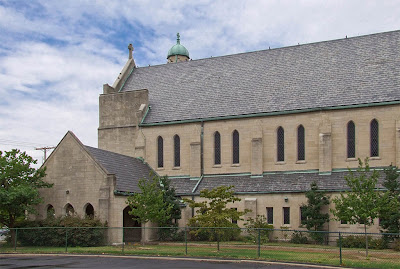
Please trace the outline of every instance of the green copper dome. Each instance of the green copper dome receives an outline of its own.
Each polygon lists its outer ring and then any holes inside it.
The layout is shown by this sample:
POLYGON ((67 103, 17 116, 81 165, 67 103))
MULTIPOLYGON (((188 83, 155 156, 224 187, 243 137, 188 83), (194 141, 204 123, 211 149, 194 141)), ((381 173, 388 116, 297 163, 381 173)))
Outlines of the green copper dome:
POLYGON ((168 52, 167 60, 170 56, 174 56, 178 55, 187 56, 189 59, 189 53, 187 49, 182 45, 180 43, 180 36, 178 32, 177 35, 177 44, 172 47, 168 52))

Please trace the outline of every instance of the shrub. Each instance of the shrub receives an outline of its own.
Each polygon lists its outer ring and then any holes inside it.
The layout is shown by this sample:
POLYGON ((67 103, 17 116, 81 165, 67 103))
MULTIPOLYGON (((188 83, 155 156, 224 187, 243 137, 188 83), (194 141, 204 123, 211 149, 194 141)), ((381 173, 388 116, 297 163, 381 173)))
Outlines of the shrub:
POLYGON ((265 216, 263 215, 257 215, 256 218, 257 219, 249 218, 247 223, 244 224, 247 228, 247 233, 249 234, 250 240, 254 242, 258 242, 258 237, 260 232, 260 243, 265 243, 269 241, 269 233, 270 235, 272 228, 273 230, 273 225, 268 224, 265 216))
POLYGON ((184 241, 185 235, 185 230, 181 229, 178 228, 180 227, 174 226, 173 227, 165 228, 160 228, 158 232, 160 242, 161 241, 184 241))
POLYGON ((67 233, 68 246, 97 246, 104 243, 105 234, 105 230, 100 227, 106 227, 106 225, 101 223, 98 219, 83 218, 77 217, 60 217, 58 218, 48 218, 44 220, 36 221, 30 221, 26 220, 17 224, 17 228, 28 228, 26 229, 18 229, 18 242, 24 246, 65 246, 66 234, 67 233), (65 227, 82 227, 80 228, 71 228, 65 229, 65 227))
POLYGON ((400 239, 395 239, 392 246, 395 251, 400 251, 400 239))
POLYGON ((190 228, 189 232, 190 236, 190 240, 199 241, 229 241, 238 240, 240 236, 241 232, 241 229, 235 224, 229 223, 231 224, 226 224, 224 228, 204 227, 202 227, 190 228))
POLYGON ((308 237, 305 235, 300 231, 295 231, 292 235, 290 242, 292 243, 299 244, 305 244, 309 243, 308 237))
MULTIPOLYGON (((342 247, 349 248, 366 248, 365 236, 361 236, 349 235, 350 236, 343 237, 342 240, 342 247)), ((384 249, 388 248, 388 241, 383 238, 379 238, 375 239, 370 236, 368 236, 368 245, 370 249, 384 249)), ((337 240, 337 244, 339 247, 339 240, 337 240)))

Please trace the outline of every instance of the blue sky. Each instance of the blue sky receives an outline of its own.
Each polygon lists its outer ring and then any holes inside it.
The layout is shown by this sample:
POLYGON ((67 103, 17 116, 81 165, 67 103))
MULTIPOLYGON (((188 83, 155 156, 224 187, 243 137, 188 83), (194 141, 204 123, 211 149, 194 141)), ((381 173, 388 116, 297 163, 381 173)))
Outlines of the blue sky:
POLYGON ((304 1, 280 1, 276 0, 256 1, 216 0, 176 1, 93 1, 17 1, 0 1, 0 151, 17 147, 42 161, 42 153, 33 149, 42 146, 55 146, 68 130, 72 130, 86 145, 97 146, 98 98, 104 83, 112 84, 128 58, 127 44, 132 43, 134 47, 134 57, 138 66, 165 64, 168 49, 176 43, 176 33, 180 32, 181 42, 189 51, 192 59, 231 54, 335 39, 400 29, 400 6, 398 1, 304 1))

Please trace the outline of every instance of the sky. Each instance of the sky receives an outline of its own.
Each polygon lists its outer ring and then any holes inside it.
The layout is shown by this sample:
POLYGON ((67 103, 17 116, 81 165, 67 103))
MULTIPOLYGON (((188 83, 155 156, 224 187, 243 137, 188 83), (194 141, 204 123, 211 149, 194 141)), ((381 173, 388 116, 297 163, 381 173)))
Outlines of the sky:
POLYGON ((188 50, 192 59, 198 59, 266 49, 344 38, 400 29, 400 2, 387 0, 340 0, 334 1, 276 0, 254 1, 220 0, 173 1, 117 0, 78 1, 70 0, 44 1, 0 0, 0 152, 18 148, 37 159, 39 164, 43 161, 43 152, 34 148, 48 146, 56 146, 68 130, 72 130, 84 144, 97 147, 98 109, 98 98, 102 91, 102 84, 112 84, 128 59, 128 44, 133 43, 135 63, 140 66, 165 64, 168 50, 176 43, 176 33, 180 32, 181 42, 188 50))

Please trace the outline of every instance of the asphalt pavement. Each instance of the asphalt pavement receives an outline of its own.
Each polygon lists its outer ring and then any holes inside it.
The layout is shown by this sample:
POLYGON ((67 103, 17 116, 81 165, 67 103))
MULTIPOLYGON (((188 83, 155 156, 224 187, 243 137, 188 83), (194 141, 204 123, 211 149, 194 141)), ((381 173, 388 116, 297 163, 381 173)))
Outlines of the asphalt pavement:
POLYGON ((336 268, 334 267, 290 264, 278 263, 271 263, 259 261, 226 260, 206 259, 191 259, 181 258, 159 257, 116 256, 102 255, 38 255, 16 254, 0 254, 0 268, 9 269, 47 268, 87 268, 91 269, 122 268, 159 269, 163 268, 186 269, 210 268, 223 269, 237 269, 242 268, 246 269, 255 268, 280 269, 285 269, 294 268, 298 269, 315 268, 336 268))

